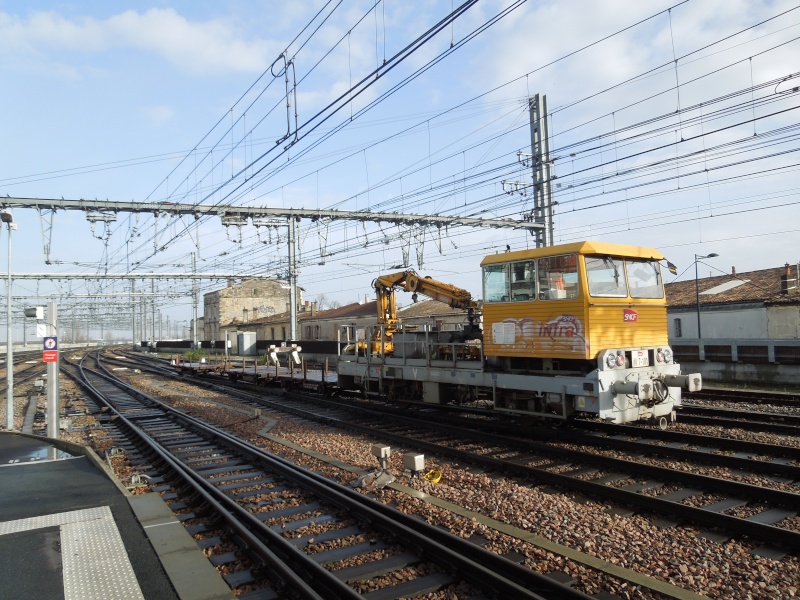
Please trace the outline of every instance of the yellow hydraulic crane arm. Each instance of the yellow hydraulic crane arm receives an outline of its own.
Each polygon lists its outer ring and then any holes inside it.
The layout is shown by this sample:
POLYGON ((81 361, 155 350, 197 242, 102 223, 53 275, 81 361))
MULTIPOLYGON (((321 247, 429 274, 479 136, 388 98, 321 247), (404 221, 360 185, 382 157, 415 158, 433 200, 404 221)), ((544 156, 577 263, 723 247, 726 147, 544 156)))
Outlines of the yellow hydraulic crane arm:
MULTIPOLYGON (((412 299, 416 300, 419 293, 455 308, 468 310, 469 325, 465 326, 462 339, 481 339, 482 333, 475 322, 476 317, 474 311, 478 306, 468 291, 449 284, 437 281, 429 277, 420 277, 413 269, 378 277, 373 282, 377 303, 378 328, 374 329, 370 346, 372 353, 390 355, 394 352, 393 337, 398 323, 395 290, 399 288, 413 293, 412 299)), ((366 342, 362 345, 366 349, 366 342)))
POLYGON ((390 326, 386 329, 393 330, 398 321, 396 311, 395 289, 399 288, 417 294, 422 294, 438 301, 445 303, 454 308, 466 309, 478 306, 473 300, 470 292, 452 285, 437 281, 429 277, 420 277, 413 269, 377 277, 373 283, 376 294, 378 317, 378 324, 390 326))

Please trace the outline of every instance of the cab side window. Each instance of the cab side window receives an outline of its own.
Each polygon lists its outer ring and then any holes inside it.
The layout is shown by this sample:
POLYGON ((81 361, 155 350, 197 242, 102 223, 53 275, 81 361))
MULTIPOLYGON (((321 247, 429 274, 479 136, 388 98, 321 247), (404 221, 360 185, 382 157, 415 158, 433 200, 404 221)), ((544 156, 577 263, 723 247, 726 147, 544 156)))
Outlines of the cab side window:
POLYGON ((577 255, 573 254, 564 255, 542 258, 538 260, 538 275, 539 299, 546 300, 554 300, 573 299, 578 297, 578 284, 577 255))
POLYGON ((510 272, 508 263, 485 266, 483 270, 483 280, 484 302, 488 303, 503 302, 509 301, 510 295, 510 272))
POLYGON ((527 301, 536 299, 535 286, 536 281, 535 268, 535 260, 511 263, 510 267, 511 281, 511 301, 527 301))

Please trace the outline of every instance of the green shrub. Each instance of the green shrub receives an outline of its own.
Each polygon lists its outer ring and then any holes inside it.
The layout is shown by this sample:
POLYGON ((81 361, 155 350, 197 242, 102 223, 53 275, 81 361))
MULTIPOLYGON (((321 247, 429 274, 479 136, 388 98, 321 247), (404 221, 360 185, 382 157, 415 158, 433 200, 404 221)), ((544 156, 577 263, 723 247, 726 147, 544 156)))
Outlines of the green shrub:
POLYGON ((204 348, 196 348, 188 351, 184 353, 184 357, 187 362, 200 362, 202 358, 206 356, 207 352, 204 348))

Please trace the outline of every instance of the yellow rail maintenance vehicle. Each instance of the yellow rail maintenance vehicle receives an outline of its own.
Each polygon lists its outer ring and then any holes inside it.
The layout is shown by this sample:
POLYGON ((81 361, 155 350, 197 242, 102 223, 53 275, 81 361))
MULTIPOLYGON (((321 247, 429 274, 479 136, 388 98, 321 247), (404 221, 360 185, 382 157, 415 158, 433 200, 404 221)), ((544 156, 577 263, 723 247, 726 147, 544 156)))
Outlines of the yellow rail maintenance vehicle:
POLYGON ((473 310, 479 305, 463 290, 424 278, 418 292, 449 302, 451 306, 471 309, 462 334, 444 339, 439 331, 405 331, 394 315, 394 287, 403 287, 403 278, 376 279, 379 303, 378 325, 371 333, 369 347, 353 345, 339 356, 339 379, 341 387, 354 386, 392 398, 408 396, 432 403, 461 402, 488 397, 496 410, 561 419, 583 414, 618 423, 651 420, 663 427, 675 419, 675 407, 681 404, 681 390, 699 391, 702 384, 700 374, 683 375, 668 344, 665 295, 661 271, 662 253, 651 248, 588 241, 491 255, 480 262, 483 270, 483 300, 481 316, 473 310), (380 280, 384 283, 401 282, 378 289, 380 280), (476 325, 482 319, 483 331, 476 325))

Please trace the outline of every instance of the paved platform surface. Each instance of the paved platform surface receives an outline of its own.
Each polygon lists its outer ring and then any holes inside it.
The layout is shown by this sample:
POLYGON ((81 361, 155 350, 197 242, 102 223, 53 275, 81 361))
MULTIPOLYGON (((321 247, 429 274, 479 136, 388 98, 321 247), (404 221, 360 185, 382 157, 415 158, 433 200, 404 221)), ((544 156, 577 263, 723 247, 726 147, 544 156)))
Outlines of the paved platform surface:
POLYGON ((0 597, 81 600, 137 599, 152 600, 195 599, 232 597, 229 590, 203 584, 204 577, 222 582, 196 545, 156 494, 129 496, 89 457, 57 449, 44 439, 1 432, 0 437, 0 597), (188 575, 188 581, 180 582, 181 575, 188 575))

